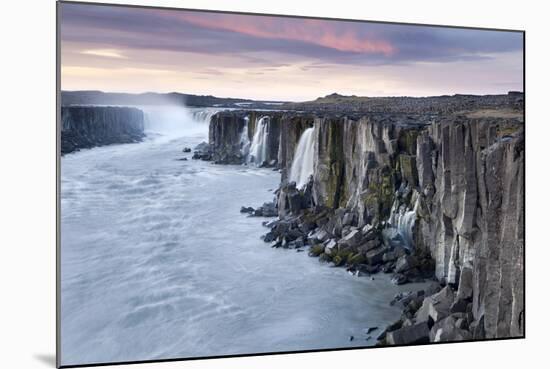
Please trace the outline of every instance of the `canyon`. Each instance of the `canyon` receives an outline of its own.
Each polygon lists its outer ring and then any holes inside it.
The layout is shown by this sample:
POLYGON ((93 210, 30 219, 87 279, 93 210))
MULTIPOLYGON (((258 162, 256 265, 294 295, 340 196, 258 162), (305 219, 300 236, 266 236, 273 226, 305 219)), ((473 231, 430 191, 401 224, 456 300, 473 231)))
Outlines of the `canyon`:
POLYGON ((344 266, 357 275, 371 275, 378 272, 391 273, 396 284, 429 280, 436 282, 426 290, 397 296, 395 300, 404 309, 401 318, 380 334, 378 344, 407 344, 492 338, 522 337, 524 333, 524 160, 525 156, 522 93, 487 97, 461 96, 438 99, 416 99, 418 108, 412 110, 409 97, 401 100, 402 111, 384 108, 393 101, 380 97, 371 111, 346 113, 304 106, 298 111, 222 111, 211 118, 208 148, 212 159, 217 164, 252 164, 281 170, 281 183, 273 203, 262 205, 255 213, 262 214, 262 209, 274 208, 279 219, 265 223, 269 230, 263 239, 274 247, 294 248, 309 247, 309 254, 335 266, 344 266), (247 145, 261 145, 264 154, 254 163, 246 151, 247 145), (262 130, 261 141, 256 134, 260 125, 262 130))
POLYGON ((64 350, 67 362, 103 361, 219 355, 328 348, 398 345, 524 337, 525 318, 524 293, 525 152, 523 94, 512 92, 506 95, 481 96, 463 95, 423 98, 362 98, 332 94, 313 102, 285 104, 279 110, 217 107, 188 109, 180 106, 90 106, 65 105, 61 107, 62 199, 62 270, 64 333, 68 343, 64 350), (118 347, 104 346, 90 352, 93 336, 81 335, 84 330, 117 337, 118 347), (134 329, 145 329, 156 333, 136 351, 134 329), (196 325, 215 326, 216 330, 196 329, 190 337, 187 329, 196 325), (265 289, 275 293, 268 299, 262 298, 265 289), (297 323, 291 327, 280 323, 286 319, 297 323), (235 341, 235 326, 243 327, 235 341), (121 319, 113 319, 111 312, 117 310, 121 319))

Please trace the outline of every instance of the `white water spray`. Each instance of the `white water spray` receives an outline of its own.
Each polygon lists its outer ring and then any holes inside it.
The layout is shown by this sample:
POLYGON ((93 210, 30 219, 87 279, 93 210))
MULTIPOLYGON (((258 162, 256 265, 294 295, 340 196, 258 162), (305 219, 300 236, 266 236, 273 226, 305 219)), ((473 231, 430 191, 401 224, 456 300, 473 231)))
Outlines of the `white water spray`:
POLYGON ((204 140, 207 136, 210 119, 217 111, 216 109, 206 108, 202 109, 191 108, 187 108, 183 106, 137 106, 144 112, 145 124, 145 131, 148 136, 155 137, 160 137, 170 139, 186 136, 202 137, 204 140))
POLYGON ((249 153, 251 143, 248 134, 248 130, 249 118, 248 116, 244 118, 245 122, 244 126, 241 132, 240 143, 240 150, 243 157, 247 157, 249 153))
POLYGON ((309 177, 313 174, 314 158, 314 128, 312 127, 307 129, 302 133, 295 152, 289 176, 289 181, 294 181, 297 188, 303 188, 309 182, 309 177))
POLYGON ((255 131, 252 142, 250 146, 250 151, 248 157, 248 161, 257 165, 261 165, 265 161, 267 160, 267 156, 269 125, 269 116, 263 116, 257 120, 256 125, 255 131))
POLYGON ((414 206, 412 210, 408 210, 403 206, 397 209, 397 204, 396 202, 392 208, 390 219, 390 223, 395 229, 397 233, 400 237, 403 242, 404 246, 408 249, 414 248, 414 236, 413 229, 415 225, 417 217, 417 212, 419 204, 419 200, 417 199, 414 206))

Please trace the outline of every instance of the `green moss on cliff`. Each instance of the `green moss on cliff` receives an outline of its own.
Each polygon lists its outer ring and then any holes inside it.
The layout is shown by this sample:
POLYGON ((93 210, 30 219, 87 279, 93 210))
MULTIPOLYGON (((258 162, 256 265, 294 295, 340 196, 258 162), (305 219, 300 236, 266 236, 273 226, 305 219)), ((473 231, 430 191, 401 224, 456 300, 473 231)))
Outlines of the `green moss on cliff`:
POLYGON ((363 194, 362 199, 370 217, 372 217, 372 222, 376 223, 384 219, 389 216, 394 199, 395 185, 394 172, 390 167, 386 166, 376 171, 373 171, 370 180, 367 191, 363 194))
POLYGON ((405 130, 400 132, 398 139, 398 144, 399 150, 405 152, 410 155, 416 155, 416 147, 417 137, 420 131, 413 129, 405 130))

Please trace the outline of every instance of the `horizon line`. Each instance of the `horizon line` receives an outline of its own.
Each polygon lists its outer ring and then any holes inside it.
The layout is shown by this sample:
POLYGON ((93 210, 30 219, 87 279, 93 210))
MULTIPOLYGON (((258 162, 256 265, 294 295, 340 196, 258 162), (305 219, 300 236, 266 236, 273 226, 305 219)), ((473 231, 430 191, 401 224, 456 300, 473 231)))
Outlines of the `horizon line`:
POLYGON ((266 99, 258 99, 242 97, 237 97, 219 96, 211 94, 202 94, 174 91, 167 92, 149 91, 137 92, 115 91, 107 91, 94 89, 72 90, 66 90, 60 89, 60 93, 97 92, 107 94, 116 94, 139 95, 153 94, 162 95, 174 95, 174 94, 205 97, 211 97, 221 99, 225 99, 246 100, 258 102, 273 102, 296 103, 310 102, 320 98, 324 98, 333 95, 338 95, 344 97, 369 98, 431 98, 462 95, 463 96, 494 96, 507 95, 512 92, 524 94, 524 90, 511 90, 501 93, 476 94, 470 93, 461 93, 432 95, 419 95, 415 96, 411 95, 378 95, 374 96, 358 95, 347 95, 336 92, 334 92, 324 95, 320 95, 310 100, 302 100, 298 101, 294 100, 266 99))

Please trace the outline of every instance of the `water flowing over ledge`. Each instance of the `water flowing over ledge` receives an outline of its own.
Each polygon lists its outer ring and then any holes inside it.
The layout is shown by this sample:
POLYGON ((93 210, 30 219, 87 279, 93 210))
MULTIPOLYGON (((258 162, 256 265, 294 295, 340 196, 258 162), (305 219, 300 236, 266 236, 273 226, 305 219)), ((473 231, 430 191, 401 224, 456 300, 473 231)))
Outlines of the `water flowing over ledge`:
POLYGON ((255 132, 251 143, 249 152, 247 158, 247 162, 254 163, 259 166, 267 160, 267 151, 268 147, 267 145, 269 130, 269 124, 270 120, 269 116, 263 116, 257 119, 256 124, 255 132))
POLYGON ((295 152, 289 176, 289 181, 292 181, 296 183, 297 188, 302 188, 306 185, 313 174, 314 156, 314 128, 312 127, 307 129, 302 133, 295 152))

